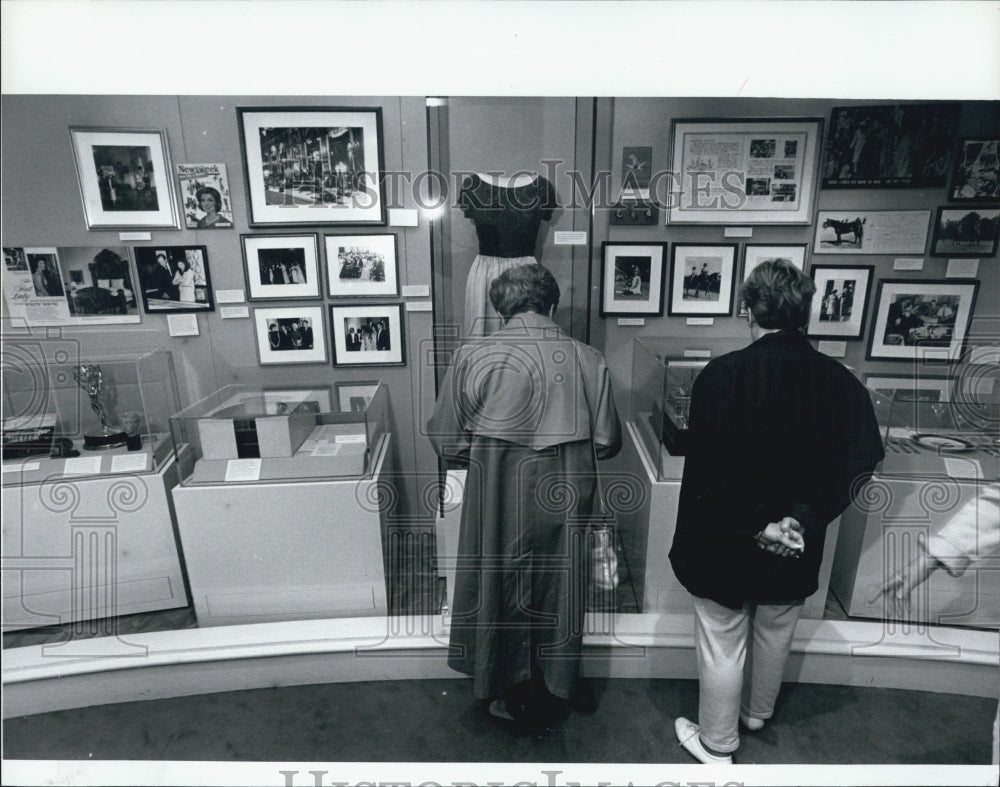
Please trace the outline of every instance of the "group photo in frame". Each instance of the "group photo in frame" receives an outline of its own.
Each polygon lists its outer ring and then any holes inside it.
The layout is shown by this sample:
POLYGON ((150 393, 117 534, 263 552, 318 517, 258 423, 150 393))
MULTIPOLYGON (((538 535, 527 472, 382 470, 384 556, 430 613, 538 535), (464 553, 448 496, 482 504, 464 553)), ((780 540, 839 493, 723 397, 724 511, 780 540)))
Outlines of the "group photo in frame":
POLYGON ((335 235, 329 234, 324 236, 328 289, 328 295, 332 297, 394 297, 399 295, 398 257, 397 253, 398 235, 391 234, 352 235, 335 235))
POLYGON ((680 119, 672 121, 670 170, 679 181, 672 186, 682 195, 679 204, 667 206, 666 217, 667 224, 810 224, 818 179, 818 165, 823 123, 822 118, 779 118, 775 119, 680 119))
POLYGON ((954 202, 969 202, 1000 203, 1000 139, 969 138, 961 140, 955 162, 948 199, 954 202))
POLYGON ((403 303, 392 304, 336 305, 329 306, 334 366, 406 365, 405 347, 404 314, 403 303))
MULTIPOLYGON (((781 260, 793 265, 801 271, 805 270, 806 253, 808 248, 808 244, 744 244, 743 249, 743 263, 740 284, 744 283, 755 268, 763 262, 781 260)), ((738 300, 737 312, 738 316, 745 317, 748 312, 738 290, 736 296, 738 300)))
POLYGON ((732 314, 737 244, 713 244, 674 243, 672 249, 668 314, 672 316, 707 316, 732 314))
POLYGON ((169 150, 165 131, 96 127, 70 127, 71 142, 79 183, 87 230, 150 228, 180 228, 176 197, 173 188, 169 150))
POLYGON ((970 323, 980 281, 930 280, 880 280, 865 360, 888 359, 919 361, 934 360, 957 361, 961 356, 963 344, 970 323))
POLYGON ((811 270, 811 276, 816 287, 807 328, 807 335, 812 338, 823 339, 859 339, 863 336, 864 324, 875 266, 867 265, 814 265, 811 270))
POLYGON ((1000 207, 973 207, 938 207, 932 238, 930 255, 938 257, 988 257, 996 254, 1000 237, 1000 207))
POLYGON ((949 402, 954 382, 951 377, 935 375, 897 375, 877 373, 869 373, 864 375, 864 385, 891 400, 898 399, 928 402, 949 402))
POLYGON ((320 268, 318 261, 318 242, 316 234, 291 234, 241 235, 248 300, 304 299, 321 297, 320 268))
POLYGON ((380 108, 272 108, 238 107, 237 111, 250 227, 308 225, 383 225, 387 222, 382 178, 384 154, 380 108))
POLYGON ((666 261, 667 243, 621 242, 602 242, 602 261, 600 316, 627 315, 661 316, 663 312, 664 273, 666 261))
POLYGON ((286 364, 328 363, 322 305, 309 306, 301 305, 288 307, 261 307, 253 309, 253 320, 259 360, 260 365, 286 364))
POLYGON ((335 383, 338 407, 340 412, 365 412, 380 382, 376 380, 367 380, 365 381, 339 382, 335 383))
POLYGON ((3 287, 8 316, 33 326, 48 326, 102 324, 124 324, 141 322, 134 276, 128 247, 4 247, 3 287))
POLYGON ((957 102, 937 102, 933 103, 837 107, 832 109, 823 168, 823 188, 940 188, 945 186, 961 105, 957 102))
POLYGON ((137 273, 144 308, 147 313, 176 313, 214 311, 215 307, 211 283, 207 249, 204 245, 170 246, 138 247, 134 249, 137 273))
POLYGON ((931 210, 842 210, 838 211, 820 211, 817 216, 813 254, 923 254, 926 247, 931 210))
POLYGON ((232 203, 226 168, 223 163, 195 164, 178 163, 177 170, 185 229, 230 229, 234 227, 232 203))

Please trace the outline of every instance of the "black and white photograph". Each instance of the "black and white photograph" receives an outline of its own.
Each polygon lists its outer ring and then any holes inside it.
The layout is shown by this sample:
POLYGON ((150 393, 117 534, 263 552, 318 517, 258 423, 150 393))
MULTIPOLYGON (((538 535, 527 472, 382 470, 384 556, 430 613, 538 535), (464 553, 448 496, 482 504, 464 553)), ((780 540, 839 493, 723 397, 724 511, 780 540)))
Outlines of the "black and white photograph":
POLYGON ((823 166, 823 188, 943 188, 949 172, 960 108, 958 102, 941 102, 932 104, 920 104, 838 107, 832 110, 823 166))
POLYGON ((949 200, 955 202, 973 202, 996 203, 1000 201, 1000 139, 963 139, 960 144, 950 185, 949 200))
POLYGON ((237 108, 248 195, 249 221, 251 227, 303 224, 385 224, 385 211, 381 182, 382 162, 381 109, 259 108, 237 108))
POLYGON ((232 229, 234 226, 232 204, 226 168, 224 163, 207 163, 205 164, 177 164, 177 173, 181 194, 182 207, 186 229, 232 229))
POLYGON ((332 333, 333 366, 374 365, 402 365, 406 363, 403 315, 403 304, 387 304, 330 306, 330 329, 332 333))
POLYGON ((663 315, 663 290, 667 243, 615 242, 603 242, 602 250, 601 316, 624 315, 663 315))
POLYGON ((206 246, 154 246, 150 247, 138 247, 134 250, 139 283, 144 309, 147 313, 174 313, 214 311, 215 307, 211 284, 206 246))
POLYGON ((909 254, 916 255, 923 254, 927 243, 931 210, 851 210, 819 211, 816 218, 813 254, 909 254))
POLYGON ((929 375, 920 373, 915 375, 896 375, 867 373, 864 378, 865 386, 891 401, 896 399, 907 401, 939 403, 950 401, 954 380, 948 376, 929 375))
POLYGON ((931 256, 940 257, 988 257, 996 254, 1000 235, 1000 208, 969 207, 965 208, 940 207, 937 212, 931 248, 931 256))
POLYGON ((750 141, 750 158, 774 158, 777 150, 777 140, 772 138, 752 138, 750 141))
MULTIPOLYGON (((781 260, 793 265, 800 270, 805 270, 807 244, 747 244, 743 245, 743 266, 740 281, 741 285, 749 276, 753 269, 764 262, 775 260, 781 260)), ((737 310, 738 316, 746 316, 747 312, 745 304, 740 299, 737 310)))
POLYGON ((70 313, 75 316, 99 315, 138 316, 138 295, 132 280, 128 249, 123 247, 102 248, 82 247, 64 247, 59 249, 59 265, 66 292, 70 313))
POLYGON ((3 253, 5 270, 9 272, 25 272, 29 270, 25 253, 23 248, 3 247, 3 253))
POLYGON ((169 155, 165 131, 72 127, 70 131, 86 221, 88 229, 138 228, 142 227, 163 228, 179 226, 176 196, 173 190, 169 155))
POLYGON ((698 244, 674 243, 672 249, 670 287, 669 314, 678 316, 727 315, 731 313, 734 290, 736 244, 702 245, 698 244))
POLYGON ((361 413, 365 412, 379 385, 379 381, 340 382, 336 383, 337 400, 340 412, 350 412, 361 413))
POLYGON ((396 234, 367 235, 325 235, 325 243, 328 295, 332 297, 390 297, 399 295, 399 288, 396 234))
POLYGON ((627 146, 623 148, 622 159, 622 198, 648 199, 650 182, 652 173, 652 146, 627 146))
POLYGON ((979 285, 978 281, 955 282, 951 280, 918 281, 906 280, 880 280, 866 359, 880 358, 906 360, 944 360, 952 362, 959 360, 979 285))
POLYGON ((323 307, 318 306, 262 307, 253 309, 252 315, 257 343, 259 364, 278 364, 324 363, 328 361, 323 320, 323 307))
POLYGON ((241 235, 247 290, 248 300, 306 299, 322 297, 319 279, 318 242, 316 234, 270 234, 266 235, 241 235))
POLYGON ((55 298, 64 296, 65 292, 56 253, 37 252, 27 254, 27 262, 31 277, 31 281, 34 291, 34 295, 38 298, 55 298))
POLYGON ((865 315, 875 266, 839 266, 813 265, 811 274, 816 287, 806 334, 812 338, 847 339, 860 339, 863 335, 865 315))

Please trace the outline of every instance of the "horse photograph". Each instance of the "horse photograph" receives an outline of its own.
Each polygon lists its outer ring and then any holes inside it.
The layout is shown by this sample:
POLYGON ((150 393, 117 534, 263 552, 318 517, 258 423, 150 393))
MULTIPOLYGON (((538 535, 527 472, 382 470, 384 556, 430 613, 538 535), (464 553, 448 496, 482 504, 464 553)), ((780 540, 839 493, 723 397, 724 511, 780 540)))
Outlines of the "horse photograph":
POLYGON ((856 217, 852 218, 839 219, 828 218, 822 224, 822 231, 820 235, 820 246, 834 246, 838 247, 845 246, 857 248, 861 248, 863 241, 864 226, 867 218, 856 217))
POLYGON ((690 271, 684 276, 682 300, 687 301, 718 301, 720 296, 722 267, 723 262, 722 258, 713 256, 694 256, 686 258, 690 271))
POLYGON ((931 251, 932 256, 962 257, 967 256, 991 256, 996 253, 998 238, 1000 234, 1000 209, 986 208, 951 208, 941 207, 938 211, 931 251))

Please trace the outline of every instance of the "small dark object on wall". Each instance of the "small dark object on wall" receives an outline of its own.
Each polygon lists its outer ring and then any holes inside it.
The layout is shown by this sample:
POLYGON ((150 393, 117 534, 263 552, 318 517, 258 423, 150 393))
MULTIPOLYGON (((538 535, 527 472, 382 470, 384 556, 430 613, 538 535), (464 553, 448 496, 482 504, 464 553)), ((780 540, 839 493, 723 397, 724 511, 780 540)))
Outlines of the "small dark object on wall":
POLYGON ((659 208, 654 204, 640 201, 628 200, 616 204, 612 208, 610 224, 615 225, 640 226, 657 224, 659 219, 659 208))

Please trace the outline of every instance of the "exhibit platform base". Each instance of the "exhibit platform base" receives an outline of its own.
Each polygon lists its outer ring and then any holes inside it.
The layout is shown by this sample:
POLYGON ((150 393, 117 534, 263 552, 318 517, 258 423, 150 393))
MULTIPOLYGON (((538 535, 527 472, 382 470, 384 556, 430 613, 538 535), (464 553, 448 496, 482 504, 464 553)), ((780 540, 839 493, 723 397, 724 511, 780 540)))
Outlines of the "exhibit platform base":
MULTIPOLYGON (((78 640, 74 642, 6 649, 3 662, 3 718, 8 718, 72 708, 267 687, 362 681, 462 677, 447 667, 448 620, 438 614, 418 617, 350 618, 260 623, 78 640)), ((870 622, 801 620, 797 628, 785 681, 905 689, 994 697, 999 659, 997 633, 967 629, 920 627, 906 628, 870 622)), ((619 678, 696 678, 692 616, 685 614, 595 614, 588 614, 582 668, 584 676, 619 678)))

